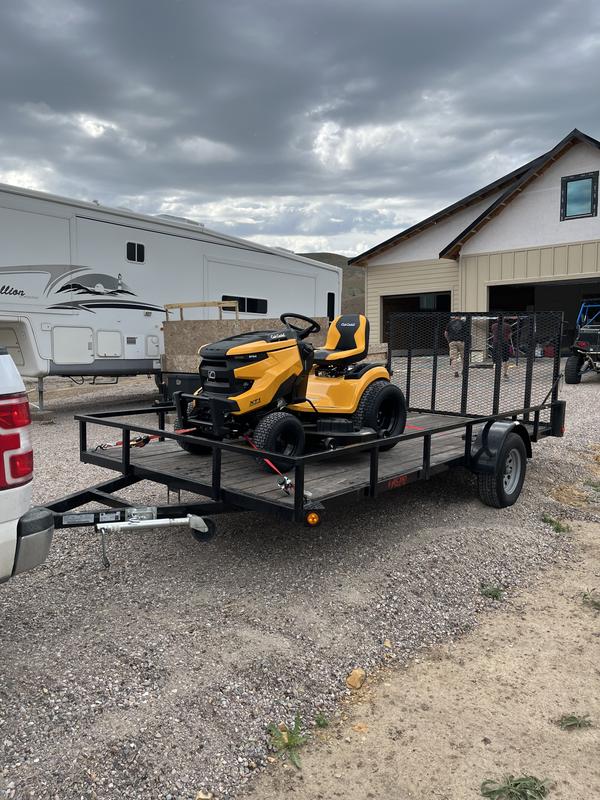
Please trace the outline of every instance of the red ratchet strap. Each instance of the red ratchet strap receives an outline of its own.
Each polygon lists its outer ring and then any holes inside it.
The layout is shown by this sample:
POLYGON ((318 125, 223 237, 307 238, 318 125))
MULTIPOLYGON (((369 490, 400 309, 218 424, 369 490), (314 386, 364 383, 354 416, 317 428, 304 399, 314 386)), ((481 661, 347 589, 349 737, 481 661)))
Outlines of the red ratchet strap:
MULTIPOLYGON (((145 446, 151 441, 160 439, 161 435, 142 435, 130 440, 130 447, 135 447, 140 448, 145 446)), ((95 450, 103 450, 121 446, 125 443, 122 439, 113 444, 103 443, 96 446, 95 450)), ((186 434, 195 431, 195 427, 190 429, 180 429, 173 431, 178 434, 186 434)))
MULTIPOLYGON (((281 477, 287 477, 268 459, 263 457, 263 461, 277 474, 281 477)), ((246 441, 253 449, 258 450, 258 448, 249 436, 245 435, 243 437, 246 441)))

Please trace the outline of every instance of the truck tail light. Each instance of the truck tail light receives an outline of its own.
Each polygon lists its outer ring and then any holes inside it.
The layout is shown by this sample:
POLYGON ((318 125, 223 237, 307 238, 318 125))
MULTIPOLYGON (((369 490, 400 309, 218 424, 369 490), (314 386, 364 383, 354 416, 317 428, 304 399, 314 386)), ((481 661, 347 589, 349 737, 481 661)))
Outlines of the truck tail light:
POLYGON ((28 400, 26 394, 16 394, 0 398, 0 490, 6 489, 29 482, 33 476, 33 456, 30 433, 31 420, 28 400))

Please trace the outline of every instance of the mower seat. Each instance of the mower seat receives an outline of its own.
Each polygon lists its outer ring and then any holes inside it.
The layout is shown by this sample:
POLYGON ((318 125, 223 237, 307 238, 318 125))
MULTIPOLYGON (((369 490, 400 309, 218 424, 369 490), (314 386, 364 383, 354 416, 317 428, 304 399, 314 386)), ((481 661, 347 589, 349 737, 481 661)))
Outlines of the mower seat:
POLYGON ((339 366, 345 366, 362 360, 367 353, 369 338, 369 322, 363 314, 347 314, 336 317, 332 322, 329 328, 324 348, 316 350, 314 354, 314 363, 320 366, 334 365, 339 366))

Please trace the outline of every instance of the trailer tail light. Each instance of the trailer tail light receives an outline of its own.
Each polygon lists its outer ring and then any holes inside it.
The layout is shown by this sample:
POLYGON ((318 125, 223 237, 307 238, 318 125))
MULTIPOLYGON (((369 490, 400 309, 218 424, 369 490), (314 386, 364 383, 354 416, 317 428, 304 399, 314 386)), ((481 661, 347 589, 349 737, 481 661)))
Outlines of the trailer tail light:
POLYGON ((33 474, 33 455, 30 434, 31 419, 27 394, 17 394, 0 398, 0 490, 24 484, 32 480, 33 474))

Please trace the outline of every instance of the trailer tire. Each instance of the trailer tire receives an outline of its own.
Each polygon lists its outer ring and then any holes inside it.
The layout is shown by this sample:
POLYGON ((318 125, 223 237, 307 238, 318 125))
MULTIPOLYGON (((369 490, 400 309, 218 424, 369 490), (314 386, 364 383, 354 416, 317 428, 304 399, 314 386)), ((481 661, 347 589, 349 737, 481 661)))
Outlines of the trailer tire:
POLYGON ((496 467, 493 473, 478 473, 478 491, 482 502, 489 506, 497 508, 505 508, 514 504, 520 495, 525 478, 527 463, 527 453, 524 441, 520 435, 515 433, 509 433, 498 453, 496 461, 496 467))
POLYGON ((565 366, 564 376, 566 384, 579 384, 581 381, 581 369, 583 362, 583 358, 577 354, 572 354, 568 356, 565 366))
MULTIPOLYGON (((385 437, 398 436, 404 432, 406 424, 407 412, 405 398, 399 387, 383 379, 375 381, 366 388, 359 403, 357 410, 354 415, 354 419, 359 427, 368 427, 382 432, 385 437)), ((388 445, 383 445, 378 449, 385 451, 392 449, 396 443, 388 445)))
MULTIPOLYGON (((305 435, 303 427, 299 420, 292 414, 285 412, 272 412, 263 417, 258 423, 254 431, 253 441, 257 449, 289 456, 303 455, 305 444, 305 435)), ((289 469, 289 464, 273 459, 272 462, 279 470, 284 471, 289 469)), ((269 472, 273 471, 263 458, 256 458, 257 461, 265 471, 269 472)))

